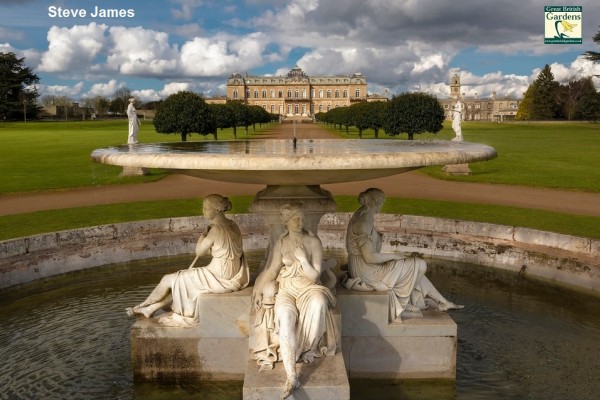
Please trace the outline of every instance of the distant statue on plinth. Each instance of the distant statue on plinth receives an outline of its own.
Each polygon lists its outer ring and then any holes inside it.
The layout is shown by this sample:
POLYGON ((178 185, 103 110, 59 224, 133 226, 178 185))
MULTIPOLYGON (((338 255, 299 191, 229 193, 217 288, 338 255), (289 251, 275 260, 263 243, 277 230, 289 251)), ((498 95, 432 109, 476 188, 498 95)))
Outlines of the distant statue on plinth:
POLYGON ((157 311, 164 307, 170 306, 173 313, 160 317, 159 323, 169 326, 193 326, 199 324, 198 305, 199 297, 206 293, 227 293, 241 290, 249 284, 249 269, 242 247, 242 235, 237 223, 225 217, 224 212, 230 210, 232 205, 228 198, 217 194, 212 194, 205 197, 203 203, 203 216, 212 222, 205 233, 201 234, 195 248, 196 258, 189 268, 164 276, 145 301, 136 306, 125 309, 129 316, 137 315, 149 318, 157 311), (199 267, 194 266, 199 257, 210 254, 212 259, 207 266, 199 267))
POLYGON ((359 194, 359 202, 361 206, 352 216, 347 229, 346 245, 348 254, 348 272, 342 275, 341 280, 342 285, 348 289, 360 291, 383 291, 389 293, 389 321, 401 321, 401 314, 405 312, 420 315, 422 310, 428 308, 424 298, 428 297, 436 303, 438 310, 444 311, 463 308, 463 306, 455 304, 444 298, 425 275, 427 265, 423 259, 399 253, 381 253, 382 234, 376 230, 374 222, 375 215, 381 210, 385 200, 385 194, 381 189, 371 188, 359 194))
POLYGON ((455 138, 452 139, 452 141, 463 141, 461 125, 463 110, 463 105, 460 100, 458 100, 453 107, 452 127, 455 133, 455 138))
POLYGON ((296 362, 311 363, 317 357, 336 354, 340 347, 340 334, 330 309, 336 305, 336 298, 331 288, 323 285, 321 279, 322 274, 326 274, 331 266, 329 262, 324 262, 322 245, 320 239, 304 228, 305 211, 301 203, 282 205, 280 212, 286 231, 275 244, 270 265, 257 277, 253 293, 253 302, 255 309, 254 329, 255 343, 251 356, 260 366, 260 370, 271 370, 275 361, 282 361, 286 374, 286 381, 281 398, 287 398, 301 385, 296 370, 296 362))
POLYGON ((141 123, 138 118, 136 110, 133 104, 135 100, 134 98, 129 98, 129 104, 127 109, 128 123, 129 128, 128 139, 127 144, 134 144, 138 143, 138 138, 139 126, 141 126, 141 123))

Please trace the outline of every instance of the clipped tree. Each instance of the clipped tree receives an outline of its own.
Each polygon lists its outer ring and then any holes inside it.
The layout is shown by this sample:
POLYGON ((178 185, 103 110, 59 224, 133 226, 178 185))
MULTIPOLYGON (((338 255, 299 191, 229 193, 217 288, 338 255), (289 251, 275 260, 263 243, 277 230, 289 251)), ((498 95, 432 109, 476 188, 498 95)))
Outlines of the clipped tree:
POLYGON ((370 125, 369 128, 373 129, 375 138, 379 138, 379 130, 383 128, 387 110, 387 102, 376 101, 378 102, 367 103, 369 104, 370 125))
POLYGON ((237 126, 243 126, 247 129, 251 122, 250 111, 246 105, 239 101, 231 101, 226 103, 233 109, 235 121, 233 126, 234 132, 234 138, 237 138, 237 126))
POLYGON ((415 134, 420 134, 425 132, 436 133, 442 129, 445 116, 443 109, 436 98, 428 94, 422 93, 403 93, 392 98, 388 105, 385 113, 384 128, 387 134, 394 136, 404 133, 408 133, 408 139, 413 140, 415 134))
POLYGON ((231 128, 235 126, 235 119, 234 110, 227 104, 209 104, 209 107, 215 118, 216 125, 214 133, 214 139, 217 140, 217 129, 224 129, 231 128))
POLYGON ((248 107, 250 115, 250 120, 253 127, 253 131, 255 131, 255 124, 258 123, 261 125, 270 121, 270 116, 268 112, 262 107, 258 105, 253 105, 248 107))
POLYGON ((187 141, 187 136, 196 133, 203 135, 213 134, 216 129, 216 120, 208 105, 200 95, 187 91, 181 91, 166 98, 157 108, 153 122, 157 132, 166 134, 179 133, 183 142, 187 141))
POLYGON ((39 83, 39 77, 34 73, 32 69, 24 65, 24 58, 17 58, 15 54, 11 52, 5 53, 0 51, 0 121, 7 120, 14 120, 24 118, 28 116, 35 117, 38 111, 36 101, 38 94, 35 84, 39 83))
POLYGON ((359 130, 358 134, 359 138, 363 138, 362 137, 363 130, 370 128, 371 122, 370 103, 364 102, 360 102, 354 104, 350 106, 349 111, 351 115, 353 120, 353 125, 359 130))

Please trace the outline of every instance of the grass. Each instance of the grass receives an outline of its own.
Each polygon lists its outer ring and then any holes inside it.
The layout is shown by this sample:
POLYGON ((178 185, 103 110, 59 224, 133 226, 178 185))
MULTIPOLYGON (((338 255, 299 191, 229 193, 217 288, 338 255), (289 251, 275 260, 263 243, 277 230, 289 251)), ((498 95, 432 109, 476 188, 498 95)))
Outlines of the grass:
MULTIPOLYGON (((103 165, 91 162, 90 155, 93 150, 99 148, 120 145, 127 141, 127 120, 98 121, 4 123, 0 123, 0 136, 2 143, 0 149, 0 194, 114 184, 155 181, 165 176, 164 170, 151 170, 151 175, 135 177, 119 177, 122 167, 103 165)), ((166 142, 180 141, 180 134, 165 135, 157 133, 151 122, 142 122, 139 134, 139 143, 166 142)), ((219 130, 218 135, 219 140, 233 140, 233 129, 219 130)), ((204 136, 193 134, 187 141, 201 141, 214 140, 212 135, 204 136)), ((244 129, 237 129, 238 137, 245 137, 244 129)), ((253 132, 251 127, 248 132, 253 132)))
MULTIPOLYGON (((473 175, 465 177, 449 177, 442 173, 440 167, 424 168, 425 172, 437 178, 473 182, 484 182, 546 187, 595 192, 600 192, 600 171, 598 159, 600 152, 600 125, 584 123, 555 124, 549 123, 519 123, 501 124, 464 122, 463 129, 465 140, 488 144, 497 149, 499 158, 488 162, 471 164, 473 175)), ((114 121, 0 123, 0 169, 0 196, 20 192, 127 183, 141 183, 159 179, 166 175, 163 171, 153 170, 150 176, 118 178, 121 168, 92 163, 89 158, 91 151, 97 148, 123 144, 127 135, 126 120, 114 121)), ((119 204, 48 211, 0 217, 0 240, 36 234, 96 225, 148 219, 197 215, 201 212, 198 199, 119 204)), ((526 227, 600 239, 600 218, 492 205, 476 205, 441 201, 388 199, 383 212, 432 216, 526 227)), ((179 141, 179 135, 162 135, 155 132, 152 123, 142 123, 139 138, 141 143, 179 141)), ((340 195, 336 199, 339 211, 353 212, 357 207, 356 198, 340 195)), ((418 135, 417 139, 436 139, 449 140, 455 135, 447 124, 438 135, 418 135)), ((234 212, 246 212, 252 198, 245 196, 233 198, 234 212)), ((232 129, 219 132, 219 140, 233 140, 232 129)), ((194 134, 189 141, 213 140, 211 136, 203 137, 194 134)), ((358 131, 351 128, 348 137, 358 138, 358 131)), ((365 131, 363 138, 373 138, 373 131, 365 131)), ((243 129, 238 129, 238 138, 247 137, 243 129)), ((341 137, 346 137, 345 132, 336 131, 341 137)), ((380 138, 390 138, 381 131, 380 138)))
MULTIPOLYGON (((197 216, 202 212, 199 199, 183 200, 153 201, 107 205, 58 210, 43 211, 25 214, 5 216, 0 217, 0 241, 12 238, 99 225, 152 219, 197 216)), ((491 223, 514 226, 520 226, 578 236, 600 239, 600 217, 579 216, 536 210, 525 210, 521 208, 491 205, 481 205, 442 201, 411 199, 399 199, 389 198, 382 211, 386 213, 420 215, 491 223)), ((341 212, 353 212, 359 207, 355 196, 336 196, 337 210, 341 212)), ((231 213, 247 213, 253 196, 238 196, 230 198, 234 206, 231 213)))
MULTIPOLYGON (((449 176, 442 172, 440 167, 428 167, 420 170, 436 178, 457 181, 493 183, 553 188, 593 192, 600 192, 600 124, 582 122, 566 123, 510 123, 464 122, 462 126, 464 140, 490 145, 496 149, 498 157, 491 161, 469 164, 473 174, 469 176, 449 176)), ((430 134, 416 135, 414 139, 431 140, 435 139, 448 140, 455 136, 448 121, 437 135, 430 134)), ((358 129, 352 128, 347 136, 345 131, 329 129, 342 137, 358 138, 358 129)), ((368 130, 363 133, 363 138, 374 138, 373 130, 368 130)), ((380 130, 379 138, 387 139, 391 138, 380 130)), ((405 139, 407 135, 401 135, 399 139, 405 139)))

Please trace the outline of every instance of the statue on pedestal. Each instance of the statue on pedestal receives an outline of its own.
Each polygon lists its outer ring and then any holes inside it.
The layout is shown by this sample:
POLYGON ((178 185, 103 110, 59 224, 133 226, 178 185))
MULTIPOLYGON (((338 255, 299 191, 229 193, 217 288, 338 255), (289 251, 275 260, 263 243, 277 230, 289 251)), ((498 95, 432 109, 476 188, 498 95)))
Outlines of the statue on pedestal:
POLYGON ((461 123, 463 110, 463 104, 458 99, 453 107, 453 112, 452 127, 455 133, 455 138, 452 139, 452 141, 463 141, 462 131, 461 127, 461 123))
POLYGON ((199 324, 199 319, 197 303, 200 296, 204 293, 225 293, 237 291, 246 287, 249 282, 249 271, 242 247, 242 236, 237 223, 225 217, 224 212, 230 210, 232 205, 228 198, 217 194, 212 194, 205 197, 203 203, 203 215, 212 223, 205 233, 201 234, 195 248, 196 258, 189 268, 164 276, 145 301, 136 306, 126 309, 128 316, 138 315, 150 318, 157 310, 170 305, 172 313, 161 317, 159 323, 170 326, 193 326, 199 324), (208 254, 212 255, 212 259, 207 266, 199 267, 194 266, 199 257, 208 254))
POLYGON ((300 203, 282 205, 280 212, 287 231, 275 242, 270 265, 257 277, 253 293, 253 302, 255 309, 254 329, 256 341, 252 356, 263 370, 273 369, 273 362, 282 361, 287 376, 282 398, 287 398, 300 385, 295 364, 300 361, 307 363, 313 362, 315 357, 335 354, 340 347, 340 335, 330 309, 336 305, 336 299, 332 290, 321 284, 321 276, 331 265, 323 261, 322 241, 304 228, 304 209, 300 203))
POLYGON ((141 126, 141 122, 139 120, 137 116, 137 112, 133 104, 135 100, 134 98, 129 98, 129 104, 127 109, 128 123, 129 123, 128 144, 134 144, 138 143, 138 137, 139 126, 141 126))
POLYGON ((380 211, 385 199, 385 193, 379 189, 371 188, 359 194, 359 202, 361 206, 352 216, 347 229, 346 245, 348 253, 348 272, 341 276, 341 284, 348 289, 363 291, 388 291, 390 298, 389 321, 401 320, 402 311, 419 314, 421 310, 428 307, 424 298, 428 297, 436 302, 439 310, 444 311, 463 308, 463 306, 457 305, 444 298, 425 275, 427 267, 425 261, 419 258, 407 256, 401 253, 381 253, 382 234, 376 230, 374 223, 374 216, 380 211))

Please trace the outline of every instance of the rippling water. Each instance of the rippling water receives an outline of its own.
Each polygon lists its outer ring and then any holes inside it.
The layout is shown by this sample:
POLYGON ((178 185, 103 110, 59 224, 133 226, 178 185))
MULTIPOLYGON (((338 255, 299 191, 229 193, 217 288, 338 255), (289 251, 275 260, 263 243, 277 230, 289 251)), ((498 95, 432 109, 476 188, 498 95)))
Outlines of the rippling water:
MULTIPOLYGON (((600 391, 600 383, 597 377, 600 351, 600 300, 527 282, 515 275, 474 266, 450 264, 446 262, 430 261, 429 276, 443 294, 467 308, 451 314, 458 325, 457 381, 351 382, 352 399, 593 399, 600 391)), ((131 377, 129 332, 132 321, 124 312, 125 307, 137 304, 145 298, 164 274, 187 267, 191 261, 190 256, 115 265, 46 280, 0 293, 0 399, 242 399, 242 383, 218 383, 203 385, 163 385, 151 383, 133 383, 131 377)), ((251 255, 256 263, 261 255, 251 255)))

